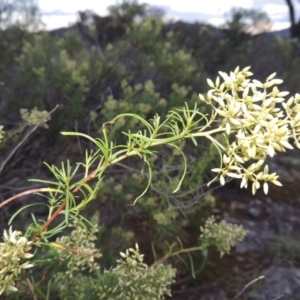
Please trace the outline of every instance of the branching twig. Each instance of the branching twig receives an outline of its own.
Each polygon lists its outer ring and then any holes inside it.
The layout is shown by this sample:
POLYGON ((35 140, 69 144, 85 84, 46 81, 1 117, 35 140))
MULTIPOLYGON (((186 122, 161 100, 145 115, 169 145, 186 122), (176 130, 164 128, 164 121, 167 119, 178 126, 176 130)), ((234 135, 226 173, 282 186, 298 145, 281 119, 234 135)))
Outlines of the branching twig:
POLYGON ((231 300, 235 300, 243 294, 245 290, 258 281, 265 278, 265 276, 261 276, 253 280, 244 286, 244 288, 231 300))
MULTIPOLYGON (((60 213, 65 207, 67 202, 66 203, 66 198, 60 205, 54 213, 46 222, 41 228, 41 232, 33 237, 33 242, 36 242, 38 238, 49 226, 60 213)), ((74 195, 79 191, 82 186, 82 184, 79 184, 72 192, 73 196, 74 195)), ((95 177, 97 169, 96 171, 91 172, 88 177, 87 180, 89 180, 95 177)))
POLYGON ((288 294, 286 291, 284 294, 278 297, 271 299, 272 300, 278 300, 282 298, 286 295, 288 295, 288 294))
MULTIPOLYGON (((42 120, 32 128, 25 136, 22 140, 22 141, 17 144, 17 145, 11 152, 1 165, 0 168, 0 175, 4 168, 4 167, 11 158, 15 153, 22 145, 28 138, 39 126, 45 122, 45 120, 42 120)), ((60 105, 56 105, 54 109, 49 112, 46 117, 46 118, 52 114, 59 106, 60 105)))

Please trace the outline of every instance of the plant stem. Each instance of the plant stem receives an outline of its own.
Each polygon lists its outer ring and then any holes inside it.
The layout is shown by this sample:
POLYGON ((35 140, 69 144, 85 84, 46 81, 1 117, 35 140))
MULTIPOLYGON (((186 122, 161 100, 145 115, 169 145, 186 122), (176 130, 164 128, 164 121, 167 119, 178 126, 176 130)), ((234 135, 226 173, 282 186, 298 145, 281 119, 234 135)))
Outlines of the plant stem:
POLYGON ((171 257, 179 255, 183 253, 191 252, 195 251, 199 251, 205 248, 203 245, 201 246, 200 246, 189 248, 181 249, 171 253, 167 254, 154 262, 150 267, 153 267, 157 265, 170 258, 171 257))

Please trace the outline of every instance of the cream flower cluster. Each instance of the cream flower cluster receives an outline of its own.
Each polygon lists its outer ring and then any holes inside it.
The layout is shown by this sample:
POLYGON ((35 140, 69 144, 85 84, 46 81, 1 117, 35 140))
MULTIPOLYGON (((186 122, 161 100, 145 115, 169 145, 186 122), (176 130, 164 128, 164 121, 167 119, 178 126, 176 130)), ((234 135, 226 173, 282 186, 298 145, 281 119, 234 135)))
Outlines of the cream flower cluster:
POLYGON ((201 234, 200 237, 202 241, 210 244, 214 244, 218 249, 221 255, 221 257, 225 254, 229 254, 231 249, 236 243, 241 241, 246 237, 247 231, 241 226, 235 224, 231 224, 223 220, 219 223, 217 223, 214 216, 207 219, 205 225, 200 227, 201 234))
POLYGON ((165 299, 165 295, 171 297, 170 286, 174 281, 176 270, 169 265, 160 264, 150 267, 143 262, 144 258, 144 255, 140 253, 138 245, 136 243, 135 248, 131 248, 120 254, 122 258, 117 260, 117 265, 114 269, 108 270, 104 273, 110 274, 115 281, 114 287, 99 287, 100 293, 100 299, 114 299, 129 300, 133 299, 140 300, 165 299))
POLYGON ((252 191, 254 195, 263 183, 264 193, 268 193, 268 183, 271 182, 276 185, 282 185, 279 181, 277 173, 269 173, 269 169, 265 162, 267 156, 273 157, 276 153, 276 151, 281 152, 293 148, 289 141, 293 137, 295 141, 295 145, 299 148, 300 117, 300 97, 299 93, 287 100, 284 97, 290 93, 278 89, 277 85, 282 83, 283 81, 279 79, 275 79, 276 73, 274 73, 267 78, 265 83, 247 78, 253 74, 249 71, 250 66, 240 71, 238 67, 228 75, 223 72, 218 72, 223 80, 218 77, 215 83, 208 78, 208 84, 212 89, 208 91, 206 100, 201 94, 199 98, 213 108, 213 117, 218 124, 219 128, 224 130, 226 139, 226 146, 218 145, 223 154, 222 167, 213 169, 214 173, 218 171, 221 185, 225 184, 226 177, 241 178, 241 188, 248 186, 248 181, 252 182, 252 191))
POLYGON ((4 230, 3 239, 3 243, 0 243, 0 295, 6 292, 16 292, 17 290, 15 285, 15 281, 23 269, 27 269, 33 267, 33 264, 25 260, 33 257, 33 254, 29 253, 32 246, 32 242, 28 241, 26 237, 24 237, 20 231, 13 231, 11 226, 8 231, 4 230))

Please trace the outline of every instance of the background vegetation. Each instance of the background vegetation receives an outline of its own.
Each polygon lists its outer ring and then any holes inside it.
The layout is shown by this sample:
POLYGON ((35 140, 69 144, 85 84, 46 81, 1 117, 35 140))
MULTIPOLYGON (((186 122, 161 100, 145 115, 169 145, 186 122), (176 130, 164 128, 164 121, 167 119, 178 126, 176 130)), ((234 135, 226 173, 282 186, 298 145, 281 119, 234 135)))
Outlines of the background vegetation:
MULTIPOLYGON (((103 123, 124 112, 132 112, 150 120, 156 112, 163 117, 169 110, 183 106, 185 101, 192 107, 198 100, 198 93, 205 93, 207 89, 206 79, 216 77, 218 71, 230 72, 238 65, 242 67, 251 66, 257 80, 262 80, 275 71, 285 82, 282 89, 295 93, 299 90, 299 41, 292 39, 285 39, 265 33, 252 34, 268 27, 269 21, 265 15, 254 12, 235 10, 226 24, 220 29, 202 23, 164 22, 162 12, 151 10, 147 5, 127 2, 110 7, 108 16, 100 17, 89 11, 79 13, 79 20, 74 26, 49 32, 41 30, 33 32, 40 25, 35 3, 28 1, 24 16, 17 23, 10 13, 0 13, 0 122, 6 133, 0 145, 1 200, 6 199, 17 193, 41 186, 37 183, 26 183, 29 178, 49 179, 51 174, 42 162, 58 165, 68 158, 72 164, 83 160, 85 149, 93 149, 93 145, 86 140, 62 137, 59 133, 63 131, 79 131, 96 137, 100 134, 103 123), (35 107, 40 111, 51 111, 58 103, 60 107, 52 114, 47 128, 40 127, 32 133, 33 124, 29 120, 36 115, 35 107), (21 145, 9 160, 11 150, 22 141, 21 145), (251 28, 245 20, 250 18, 253 22, 251 28), (23 144, 22 139, 30 133, 23 144)), ((119 252, 138 243, 147 265, 153 263, 153 248, 158 256, 163 254, 164 245, 178 239, 188 248, 193 246, 199 235, 199 228, 215 209, 215 199, 212 195, 213 187, 208 191, 206 185, 211 178, 210 169, 218 158, 216 150, 208 144, 204 143, 196 149, 189 141, 180 145, 188 158, 188 173, 180 191, 175 194, 170 194, 179 183, 182 166, 177 150, 161 147, 151 163, 155 171, 150 189, 134 207, 129 205, 143 190, 148 173, 141 176, 139 169, 143 166, 133 158, 127 164, 119 163, 109 169, 96 199, 86 210, 84 215, 98 225, 94 232, 97 237, 96 248, 101 249, 101 268, 111 268, 119 257, 119 252)), ((207 273, 204 262, 216 259, 214 249, 192 254, 193 264, 185 264, 189 257, 171 262, 177 270, 177 283, 172 289, 175 299, 181 299, 186 291, 185 285, 191 283, 191 266, 196 267, 196 277, 204 283, 207 273)), ((63 266, 48 269, 46 275, 38 272, 32 275, 43 291, 53 276, 55 283, 55 293, 61 297, 77 297, 86 292, 80 289, 71 294, 65 277, 56 275, 59 269, 67 268, 63 266)), ((9 219, 18 208, 40 199, 35 196, 22 198, 1 209, 0 228, 5 230, 9 219)), ((128 122, 121 118, 111 130, 110 136, 117 144, 124 142, 121 132, 137 127, 135 120, 128 122)), ((14 224, 17 229, 23 230, 29 222, 31 213, 42 219, 47 212, 41 207, 26 209, 14 224)), ((88 282, 86 286, 93 286, 94 282, 88 282)), ((204 105, 201 112, 208 112, 204 105)))

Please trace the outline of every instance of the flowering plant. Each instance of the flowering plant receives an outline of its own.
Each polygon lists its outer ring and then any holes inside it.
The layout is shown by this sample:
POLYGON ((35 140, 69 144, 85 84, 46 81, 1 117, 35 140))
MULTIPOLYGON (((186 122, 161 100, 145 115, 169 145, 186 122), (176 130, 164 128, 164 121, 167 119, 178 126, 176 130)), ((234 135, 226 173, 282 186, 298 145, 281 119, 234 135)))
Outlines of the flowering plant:
POLYGON ((283 82, 279 79, 275 79, 276 73, 274 73, 267 78, 265 83, 255 80, 246 79, 252 75, 248 67, 239 72, 239 67, 228 75, 223 72, 219 72, 224 81, 221 84, 219 76, 214 83, 208 79, 208 84, 212 89, 208 91, 206 100, 201 94, 199 98, 213 108, 213 118, 215 118, 219 128, 225 130, 227 141, 227 146, 217 144, 223 153, 222 167, 213 169, 213 171, 219 173, 221 185, 225 183, 225 177, 241 178, 241 188, 247 187, 248 181, 252 181, 252 189, 253 195, 260 187, 262 181, 264 191, 267 195, 268 189, 268 181, 276 185, 281 185, 275 172, 269 175, 269 166, 264 164, 267 156, 273 157, 277 151, 282 153, 286 149, 293 149, 293 147, 289 142, 292 137, 296 146, 300 148, 299 138, 300 126, 300 94, 290 98, 286 101, 284 97, 290 93, 288 92, 279 90, 277 86, 283 82))
MULTIPOLYGON (((30 250, 34 246, 45 246, 53 250, 66 264, 68 276, 58 275, 59 281, 72 280, 77 289, 85 286, 76 284, 76 279, 85 280, 83 275, 74 276, 81 270, 90 270, 95 273, 99 268, 94 259, 102 256, 95 246, 94 241, 97 230, 94 226, 88 235, 85 227, 92 224, 82 216, 81 212, 98 194, 106 169, 112 165, 133 156, 139 157, 148 169, 148 181, 144 191, 134 200, 133 205, 144 195, 150 186, 152 179, 151 157, 156 146, 167 145, 175 149, 183 158, 183 172, 174 193, 179 190, 187 171, 187 160, 183 150, 177 143, 189 138, 197 147, 199 138, 207 138, 216 146, 220 155, 220 166, 211 171, 218 173, 212 182, 218 179, 223 186, 227 177, 241 179, 241 188, 246 188, 251 182, 253 195, 262 185, 265 193, 268 192, 270 182, 276 185, 281 185, 277 173, 270 173, 266 160, 268 156, 272 157, 278 152, 293 148, 289 141, 293 139, 296 147, 300 148, 300 94, 285 100, 288 92, 280 91, 277 85, 283 81, 275 78, 275 73, 269 76, 265 83, 248 79, 252 74, 247 67, 241 70, 237 68, 229 74, 221 72, 215 82, 208 79, 209 90, 206 96, 199 95, 200 100, 213 109, 210 115, 201 113, 196 103, 193 109, 186 104, 182 109, 171 110, 163 121, 157 114, 149 121, 136 114, 124 113, 103 124, 102 130, 103 138, 95 138, 79 132, 61 132, 65 135, 87 138, 96 150, 86 151, 85 160, 73 168, 68 161, 59 168, 45 164, 56 179, 52 181, 34 180, 48 186, 20 193, 1 203, 0 208, 21 196, 36 193, 45 194, 49 211, 47 220, 37 220, 33 215, 33 222, 29 227, 24 237, 17 231, 4 232, 4 241, 0 245, 0 293, 17 291, 15 283, 22 274, 22 270, 33 267, 30 250), (140 124, 140 131, 123 133, 127 139, 126 144, 116 145, 109 139, 109 125, 128 117, 134 119, 134 124, 140 124), (77 225, 72 235, 49 242, 49 238, 59 234, 66 228, 70 221, 77 225), (82 178, 74 177, 79 169, 82 169, 82 178), (65 218, 56 218, 61 214, 65 218), (223 141, 218 137, 223 134, 223 141), (88 256, 79 258, 75 255, 88 256)), ((138 246, 122 254, 117 267, 103 273, 109 274, 117 286, 112 289, 105 283, 102 290, 93 289, 97 293, 124 293, 131 299, 133 287, 130 283, 133 277, 140 278, 140 284, 144 287, 150 298, 154 295, 170 295, 169 287, 175 275, 175 271, 168 265, 163 264, 168 258, 194 251, 203 251, 210 244, 215 244, 222 255, 229 252, 232 246, 245 237, 246 232, 240 226, 230 225, 224 221, 217 225, 214 218, 209 218, 204 226, 200 228, 200 245, 190 248, 184 249, 181 242, 170 245, 169 249, 165 255, 157 260, 149 267, 144 264, 138 246), (156 274, 163 274, 164 282, 160 281, 156 274), (149 284, 150 277, 153 283, 152 289, 149 284), (128 283, 130 287, 125 293, 124 286, 128 287, 128 283)), ((30 124, 32 115, 25 111, 26 121, 30 124)), ((38 120, 39 124, 47 121, 48 117, 43 116, 42 121, 38 120)), ((4 132, 0 125, 0 139, 4 132)), ((28 283, 34 293, 28 277, 25 277, 28 283)), ((24 205, 19 212, 29 207, 24 205)), ((42 205, 38 203, 29 205, 42 205)), ((140 291, 143 298, 144 292, 140 291)))

